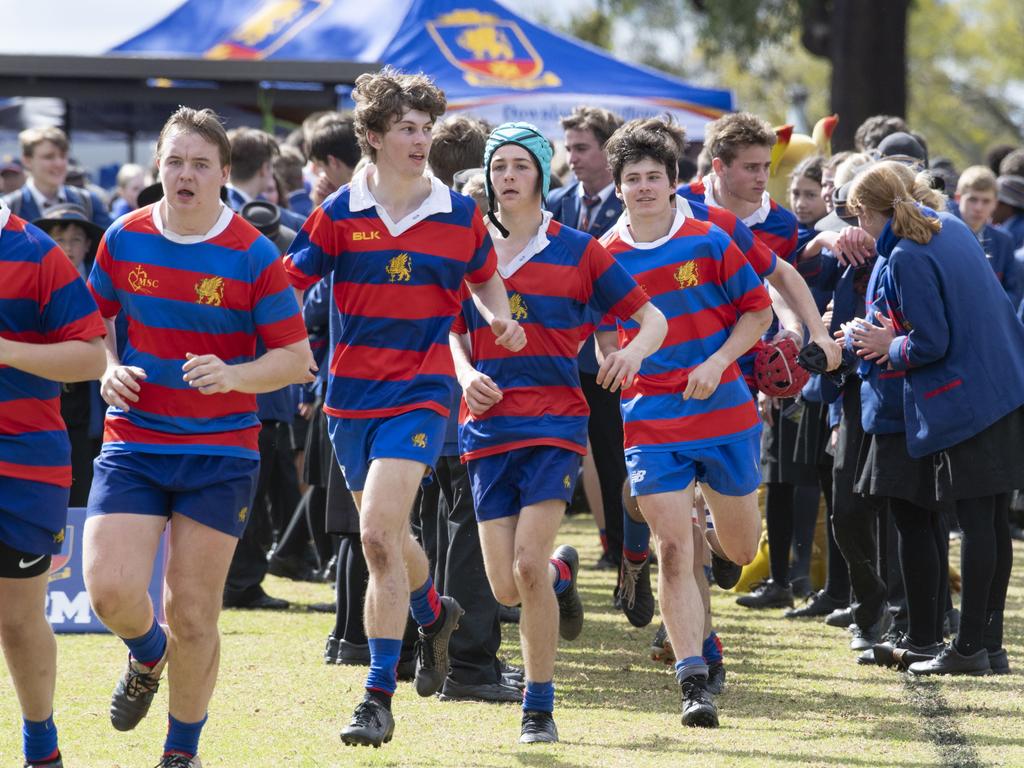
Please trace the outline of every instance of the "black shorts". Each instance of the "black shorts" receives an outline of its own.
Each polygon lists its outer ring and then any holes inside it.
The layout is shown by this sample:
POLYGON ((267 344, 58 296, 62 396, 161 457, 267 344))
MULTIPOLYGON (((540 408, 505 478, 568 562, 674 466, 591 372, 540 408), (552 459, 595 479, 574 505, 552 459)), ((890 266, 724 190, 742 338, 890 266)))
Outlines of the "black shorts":
POLYGON ((798 427, 794 458, 796 462, 818 466, 830 466, 832 462, 832 457, 827 451, 830 439, 829 414, 829 404, 818 402, 804 401, 806 406, 798 427))
POLYGON ((1024 488, 1024 407, 1016 409, 972 437, 945 450, 924 458, 933 471, 936 492, 941 499, 952 501, 961 499, 993 496, 1024 488))
POLYGON ((15 549, 0 541, 0 578, 24 579, 36 577, 49 571, 52 558, 52 554, 42 554, 25 552, 15 549))
MULTIPOLYGON (((800 425, 807 414, 806 404, 798 398, 780 400, 780 408, 772 410, 773 426, 766 425, 762 433, 761 462, 763 483, 786 483, 794 485, 816 485, 818 481, 816 462, 797 461, 797 444, 800 425)), ((816 418, 813 414, 807 418, 816 418)))

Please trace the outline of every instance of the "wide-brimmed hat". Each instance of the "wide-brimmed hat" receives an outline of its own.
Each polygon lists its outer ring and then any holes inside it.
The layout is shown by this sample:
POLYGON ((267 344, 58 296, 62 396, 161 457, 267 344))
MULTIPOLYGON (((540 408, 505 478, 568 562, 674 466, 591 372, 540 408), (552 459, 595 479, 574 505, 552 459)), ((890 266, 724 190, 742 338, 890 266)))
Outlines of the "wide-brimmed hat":
POLYGON ((253 200, 242 206, 239 215, 274 243, 282 254, 286 252, 296 235, 295 231, 281 224, 281 213, 279 207, 272 203, 262 200, 253 200))
POLYGON ((73 223, 81 227, 87 234, 91 242, 91 247, 87 258, 92 258, 104 233, 103 229, 91 221, 82 207, 71 203, 65 203, 48 208, 42 217, 31 222, 37 227, 50 235, 53 229, 58 226, 73 223))

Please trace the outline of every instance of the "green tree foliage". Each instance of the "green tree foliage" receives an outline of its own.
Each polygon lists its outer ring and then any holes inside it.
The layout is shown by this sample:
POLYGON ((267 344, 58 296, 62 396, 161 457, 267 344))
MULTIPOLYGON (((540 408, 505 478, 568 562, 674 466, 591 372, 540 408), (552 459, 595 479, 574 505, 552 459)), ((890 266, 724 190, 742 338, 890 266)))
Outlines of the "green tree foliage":
MULTIPOLYGON (((566 31, 628 58, 683 77, 705 76, 704 81, 733 89, 740 108, 756 112, 775 124, 784 122, 793 87, 802 87, 809 95, 806 112, 810 122, 830 112, 831 63, 827 56, 828 14, 835 0, 596 0, 593 6, 574 14, 566 31)), ((1024 0, 913 0, 910 6, 907 46, 907 120, 929 140, 931 155, 947 155, 960 167, 981 161, 987 148, 997 143, 1024 144, 1024 57, 1020 41, 1024 40, 1024 0)))

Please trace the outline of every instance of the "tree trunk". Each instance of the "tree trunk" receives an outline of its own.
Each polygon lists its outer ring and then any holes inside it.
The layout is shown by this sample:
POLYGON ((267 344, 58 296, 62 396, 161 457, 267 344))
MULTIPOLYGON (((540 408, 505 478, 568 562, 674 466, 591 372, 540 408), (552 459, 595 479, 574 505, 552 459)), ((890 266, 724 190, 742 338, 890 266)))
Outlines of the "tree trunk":
POLYGON ((840 118, 833 140, 833 150, 838 151, 854 148, 853 139, 855 131, 864 119, 875 114, 905 116, 907 96, 906 77, 906 46, 909 0, 834 0, 831 17, 831 108, 840 118))

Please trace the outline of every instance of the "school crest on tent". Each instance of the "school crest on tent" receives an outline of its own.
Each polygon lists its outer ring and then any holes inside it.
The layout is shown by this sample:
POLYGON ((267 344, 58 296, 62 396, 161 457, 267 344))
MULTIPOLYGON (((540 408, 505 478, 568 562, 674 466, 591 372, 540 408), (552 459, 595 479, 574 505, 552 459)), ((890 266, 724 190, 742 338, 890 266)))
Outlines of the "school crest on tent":
POLYGON ((474 10, 455 10, 428 21, 426 25, 429 33, 447 60, 462 71, 465 81, 470 85, 488 87, 499 86, 528 90, 545 87, 559 87, 562 81, 555 73, 545 70, 544 61, 518 24, 513 20, 474 10))

